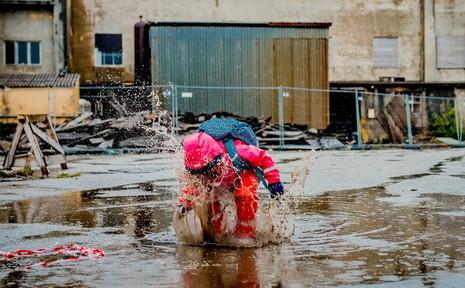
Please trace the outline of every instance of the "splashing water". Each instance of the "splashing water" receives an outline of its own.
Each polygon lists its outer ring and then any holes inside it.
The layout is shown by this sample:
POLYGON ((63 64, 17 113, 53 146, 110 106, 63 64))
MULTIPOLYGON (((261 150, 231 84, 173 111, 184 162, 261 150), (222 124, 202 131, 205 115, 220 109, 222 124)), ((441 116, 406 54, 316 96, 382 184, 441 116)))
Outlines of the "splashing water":
MULTIPOLYGON (((144 127, 148 133, 154 133, 164 137, 152 138, 147 145, 154 147, 164 147, 173 152, 173 159, 175 163, 179 181, 173 191, 173 204, 174 208, 173 223, 179 243, 189 245, 198 245, 206 243, 214 243, 220 245, 239 247, 256 247, 271 244, 278 244, 290 239, 294 232, 294 210, 298 205, 304 190, 305 180, 309 173, 313 155, 301 160, 301 164, 292 172, 290 184, 286 189, 286 194, 277 200, 272 199, 265 193, 259 193, 259 203, 255 223, 255 237, 251 239, 237 239, 234 234, 237 222, 237 210, 234 192, 242 182, 229 180, 225 171, 216 176, 215 181, 207 185, 200 179, 185 174, 182 162, 182 147, 179 141, 167 127, 172 127, 170 124, 173 120, 168 111, 163 109, 166 98, 162 91, 153 91, 152 98, 152 109, 158 114, 157 121, 154 121, 152 127, 144 127), (187 186, 196 187, 198 194, 190 196, 189 200, 193 203, 193 209, 181 215, 176 208, 181 196, 181 187, 187 186), (221 235, 217 234, 211 222, 221 221, 221 235), (226 187, 220 183, 234 183, 232 187, 226 187), (216 209, 211 208, 216 205, 216 209)), ((240 180, 239 175, 235 174, 235 178, 240 180)))
MULTIPOLYGON (((234 194, 235 189, 242 183, 236 181, 234 187, 229 189, 220 185, 226 173, 221 173, 211 185, 205 185, 200 178, 183 174, 179 168, 181 185, 195 187, 199 192, 194 195, 189 195, 189 199, 193 204, 193 209, 184 214, 175 211, 173 217, 173 224, 179 242, 185 245, 193 245, 212 244, 237 247, 258 247, 270 244, 278 244, 290 239, 294 232, 294 211, 301 197, 295 197, 304 193, 305 179, 309 173, 312 160, 312 156, 302 159, 302 164, 295 169, 291 176, 291 183, 287 188, 286 194, 277 200, 271 198, 264 193, 259 193, 259 205, 255 222, 255 238, 237 238, 234 234, 237 222, 237 210, 234 194), (222 233, 215 232, 214 224, 220 218, 222 233), (220 211, 215 214, 211 211, 220 211), (216 209, 211 208, 216 205, 216 209)), ((176 198, 181 197, 180 192, 176 198)), ((240 179, 238 174, 236 179, 240 179)))

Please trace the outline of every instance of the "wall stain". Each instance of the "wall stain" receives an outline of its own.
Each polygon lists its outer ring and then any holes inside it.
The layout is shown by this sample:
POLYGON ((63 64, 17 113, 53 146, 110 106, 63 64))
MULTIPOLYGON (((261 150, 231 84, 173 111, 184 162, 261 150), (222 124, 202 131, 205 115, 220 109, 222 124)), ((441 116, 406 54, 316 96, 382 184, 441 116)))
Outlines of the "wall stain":
POLYGON ((96 67, 94 60, 94 26, 91 20, 91 12, 87 9, 83 0, 72 0, 71 7, 70 48, 71 46, 70 61, 70 70, 74 73, 79 73, 81 76, 81 83, 89 84, 98 83, 114 83, 133 82, 133 74, 125 67, 96 67))

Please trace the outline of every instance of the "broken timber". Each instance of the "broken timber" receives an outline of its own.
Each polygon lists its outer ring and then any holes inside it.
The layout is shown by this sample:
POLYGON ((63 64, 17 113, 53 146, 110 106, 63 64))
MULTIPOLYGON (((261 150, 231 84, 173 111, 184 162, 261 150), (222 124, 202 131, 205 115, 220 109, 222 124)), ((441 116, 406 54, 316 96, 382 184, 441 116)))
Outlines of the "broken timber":
POLYGON ((67 169, 67 166, 64 151, 58 141, 57 137, 50 119, 47 115, 33 115, 35 116, 20 115, 18 118, 19 123, 18 123, 11 146, 4 161, 3 166, 6 169, 10 169, 21 161, 25 161, 24 166, 30 166, 31 161, 35 161, 40 168, 43 176, 50 174, 46 165, 53 164, 50 162, 58 162, 61 166, 62 169, 67 169), (45 153, 46 151, 41 149, 40 145, 41 143, 52 148, 53 153, 45 153), (19 154, 20 150, 26 146, 28 150, 27 153, 19 154))

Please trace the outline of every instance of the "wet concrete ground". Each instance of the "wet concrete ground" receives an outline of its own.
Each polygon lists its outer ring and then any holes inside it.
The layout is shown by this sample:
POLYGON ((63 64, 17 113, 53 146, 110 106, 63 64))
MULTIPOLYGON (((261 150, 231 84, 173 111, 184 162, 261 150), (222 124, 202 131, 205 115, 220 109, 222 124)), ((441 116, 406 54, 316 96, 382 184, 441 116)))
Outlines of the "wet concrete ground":
POLYGON ((102 249, 107 253, 103 259, 60 262, 49 267, 37 267, 27 270, 15 268, 41 259, 28 259, 26 264, 19 261, 11 263, 0 262, 0 286, 15 286, 94 287, 98 286, 215 287, 261 286, 266 287, 360 286, 391 287, 462 287, 465 279, 465 149, 416 151, 406 150, 306 152, 271 152, 279 164, 290 196, 295 202, 296 231, 290 242, 281 245, 252 249, 236 249, 217 247, 185 247, 177 245, 171 223, 173 194, 179 189, 175 169, 179 167, 179 158, 172 155, 81 156, 69 159, 69 174, 80 173, 77 177, 20 181, 13 179, 0 179, 0 250, 7 251, 55 246, 71 242, 102 249), (310 166, 310 174, 305 173, 310 166))

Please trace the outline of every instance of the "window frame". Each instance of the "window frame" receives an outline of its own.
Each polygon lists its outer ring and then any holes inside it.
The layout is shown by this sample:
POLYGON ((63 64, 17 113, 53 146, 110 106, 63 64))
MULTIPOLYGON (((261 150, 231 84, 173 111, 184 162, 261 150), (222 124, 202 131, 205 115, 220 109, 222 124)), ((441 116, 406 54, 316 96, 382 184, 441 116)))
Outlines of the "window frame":
POLYGON ((400 38, 396 36, 374 36, 372 42, 372 47, 373 51, 372 52, 372 64, 374 69, 399 69, 401 65, 400 64, 400 38), (377 39, 380 40, 395 40, 397 45, 396 46, 395 54, 396 58, 396 62, 391 66, 382 66, 378 63, 376 63, 376 61, 375 52, 375 42, 377 39))
POLYGON ((124 65, 123 58, 123 33, 106 33, 100 32, 98 33, 94 33, 94 63, 95 67, 121 67, 124 65), (119 52, 101 52, 96 45, 97 34, 98 35, 119 35, 121 38, 121 48, 120 53, 119 55, 121 59, 121 63, 119 64, 102 64, 101 58, 102 59, 103 59, 108 56, 107 55, 111 54, 113 60, 113 62, 116 57, 119 57, 114 55, 118 53, 119 52), (100 58, 100 61, 97 60, 100 58))
POLYGON ((456 51, 460 52, 461 51, 465 51, 465 35, 438 35, 435 40, 436 42, 436 70, 465 70, 465 56, 462 56, 462 59, 458 58, 448 62, 444 58, 456 51), (450 44, 455 44, 463 42, 463 46, 458 49, 452 49, 450 44), (447 48, 444 50, 440 49, 442 48, 447 48))
POLYGON ((4 50, 3 57, 4 61, 3 62, 4 65, 27 66, 41 66, 42 64, 42 56, 41 41, 37 40, 3 40, 3 46, 4 50), (27 63, 19 63, 19 53, 18 43, 21 42, 25 42, 27 45, 26 51, 27 55, 27 63), (31 43, 38 43, 39 55, 39 63, 31 63, 32 56, 31 43), (13 42, 14 63, 7 63, 7 42, 13 42))

